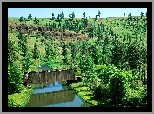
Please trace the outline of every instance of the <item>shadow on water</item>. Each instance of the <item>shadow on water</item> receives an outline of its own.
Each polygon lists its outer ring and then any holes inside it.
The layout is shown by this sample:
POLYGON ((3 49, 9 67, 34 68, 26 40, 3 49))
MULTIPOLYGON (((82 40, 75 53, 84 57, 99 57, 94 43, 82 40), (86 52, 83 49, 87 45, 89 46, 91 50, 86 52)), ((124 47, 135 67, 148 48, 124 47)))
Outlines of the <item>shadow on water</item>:
POLYGON ((56 82, 54 83, 53 83, 47 86, 45 86, 42 88, 38 88, 34 89, 34 91, 30 98, 29 102, 27 103, 25 107, 91 107, 91 105, 82 101, 76 94, 74 90, 71 90, 69 86, 63 85, 63 82, 56 82))

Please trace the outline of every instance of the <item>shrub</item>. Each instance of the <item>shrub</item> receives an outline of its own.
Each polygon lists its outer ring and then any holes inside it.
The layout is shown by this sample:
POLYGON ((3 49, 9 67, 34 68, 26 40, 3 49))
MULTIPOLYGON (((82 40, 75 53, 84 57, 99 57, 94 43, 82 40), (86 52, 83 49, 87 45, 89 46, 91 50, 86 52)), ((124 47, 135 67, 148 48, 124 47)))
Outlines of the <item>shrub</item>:
POLYGON ((110 98, 109 85, 108 84, 104 85, 106 84, 100 84, 99 86, 94 89, 93 95, 96 100, 109 99, 110 98))
POLYGON ((101 72, 106 68, 108 67, 104 64, 105 65, 97 65, 95 69, 95 70, 97 73, 101 72))
POLYGON ((95 72, 91 73, 93 72, 88 72, 88 74, 84 77, 82 78, 82 82, 85 83, 83 84, 87 86, 92 90, 99 85, 99 81, 100 81, 98 77, 96 76, 99 75, 95 72))
POLYGON ((121 101, 123 101, 123 105, 128 105, 133 107, 140 106, 146 106, 147 102, 147 91, 146 93, 147 88, 144 86, 143 87, 137 90, 130 89, 132 88, 127 89, 125 96, 124 98, 123 96, 123 100, 121 101))
POLYGON ((78 67, 76 67, 75 70, 75 74, 78 76, 82 75, 81 74, 81 69, 78 67))
POLYGON ((96 71, 98 74, 98 78, 100 78, 103 84, 108 84, 109 83, 109 79, 112 74, 114 74, 115 71, 116 73, 117 68, 115 66, 111 65, 108 66, 104 65, 100 65, 96 67, 96 71))
POLYGON ((119 70, 118 71, 111 75, 109 82, 110 92, 113 105, 114 104, 121 103, 122 101, 122 99, 125 95, 128 84, 127 86, 127 78, 125 76, 125 72, 123 72, 119 70))
POLYGON ((94 67, 94 63, 91 57, 89 56, 88 56, 84 58, 80 58, 79 68, 81 69, 81 73, 89 74, 88 73, 88 72, 92 71, 94 67))
POLYGON ((19 58, 17 54, 19 52, 17 44, 9 38, 8 43, 8 53, 9 51, 8 56, 8 94, 11 94, 16 93, 20 91, 20 85, 22 81, 22 73, 19 66, 20 62, 16 60, 19 60, 19 58))
POLYGON ((8 95, 8 106, 11 107, 23 107, 27 102, 28 101, 33 90, 32 89, 28 89, 24 87, 22 86, 24 85, 20 85, 23 90, 22 89, 19 93, 11 94, 13 95, 8 95))
POLYGON ((23 75, 21 71, 20 72, 20 68, 16 65, 12 66, 9 66, 8 69, 8 94, 18 93, 21 89, 21 84, 23 76, 21 75, 23 75))
POLYGON ((133 80, 130 86, 132 88, 130 89, 138 90, 143 86, 143 82, 140 80, 133 80))

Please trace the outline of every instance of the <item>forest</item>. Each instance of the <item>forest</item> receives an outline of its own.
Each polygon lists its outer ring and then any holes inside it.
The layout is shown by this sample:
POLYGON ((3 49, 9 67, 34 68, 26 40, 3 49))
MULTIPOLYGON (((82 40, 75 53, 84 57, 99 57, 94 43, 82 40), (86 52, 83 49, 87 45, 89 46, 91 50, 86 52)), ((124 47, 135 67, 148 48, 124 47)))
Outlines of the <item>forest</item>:
POLYGON ((71 87, 75 89, 79 96, 87 102, 96 106, 113 107, 145 107, 147 104, 147 15, 141 12, 140 16, 132 16, 131 13, 126 17, 118 17, 100 18, 101 13, 99 10, 95 18, 87 18, 85 12, 83 12, 83 18, 75 18, 75 12, 69 15, 70 18, 64 18, 64 13, 58 14, 57 18, 52 12, 51 18, 42 18, 32 17, 31 13, 27 17, 13 18, 8 18, 8 97, 8 105, 11 107, 21 107, 14 102, 25 97, 25 100, 27 100, 32 90, 24 87, 21 83, 25 72, 37 71, 37 67, 42 64, 48 64, 53 69, 74 69, 76 76, 82 76, 82 82, 71 84, 71 87), (23 92, 24 89, 27 92, 23 92))

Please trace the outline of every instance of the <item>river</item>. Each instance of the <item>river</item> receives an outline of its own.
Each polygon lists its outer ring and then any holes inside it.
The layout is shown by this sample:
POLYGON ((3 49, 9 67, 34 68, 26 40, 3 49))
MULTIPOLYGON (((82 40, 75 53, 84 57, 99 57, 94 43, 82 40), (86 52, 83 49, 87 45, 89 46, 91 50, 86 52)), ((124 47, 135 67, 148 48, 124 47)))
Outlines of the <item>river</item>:
POLYGON ((91 107, 91 105, 87 103, 86 103, 76 95, 75 91, 71 89, 71 87, 64 85, 63 86, 63 82, 53 82, 55 83, 50 83, 50 84, 41 88, 42 87, 36 88, 34 89, 33 93, 30 97, 30 98, 29 102, 24 106, 26 107, 91 107))

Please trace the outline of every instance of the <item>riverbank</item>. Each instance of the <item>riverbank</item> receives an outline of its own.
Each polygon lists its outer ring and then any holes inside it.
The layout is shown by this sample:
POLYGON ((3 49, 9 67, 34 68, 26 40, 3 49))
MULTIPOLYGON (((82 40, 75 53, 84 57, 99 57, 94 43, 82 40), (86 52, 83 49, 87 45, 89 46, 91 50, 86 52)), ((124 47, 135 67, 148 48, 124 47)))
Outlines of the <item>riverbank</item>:
POLYGON ((91 107, 120 107, 120 105, 113 106, 115 105, 110 104, 111 99, 103 100, 96 100, 93 95, 93 93, 90 89, 90 88, 85 85, 83 85, 83 82, 79 82, 77 83, 73 83, 70 85, 72 88, 73 89, 77 92, 76 93, 79 97, 81 99, 85 102, 90 104, 94 106, 91 107))
POLYGON ((8 106, 11 107, 24 107, 29 100, 30 98, 30 96, 33 92, 33 88, 28 89, 28 88, 23 86, 23 90, 20 91, 20 93, 16 93, 11 95, 8 95, 8 106))
POLYGON ((79 82, 77 83, 73 83, 70 85, 76 92, 78 96, 86 102, 95 106, 96 106, 100 103, 98 101, 93 98, 92 91, 90 91, 90 88, 83 85, 83 82, 79 82))

